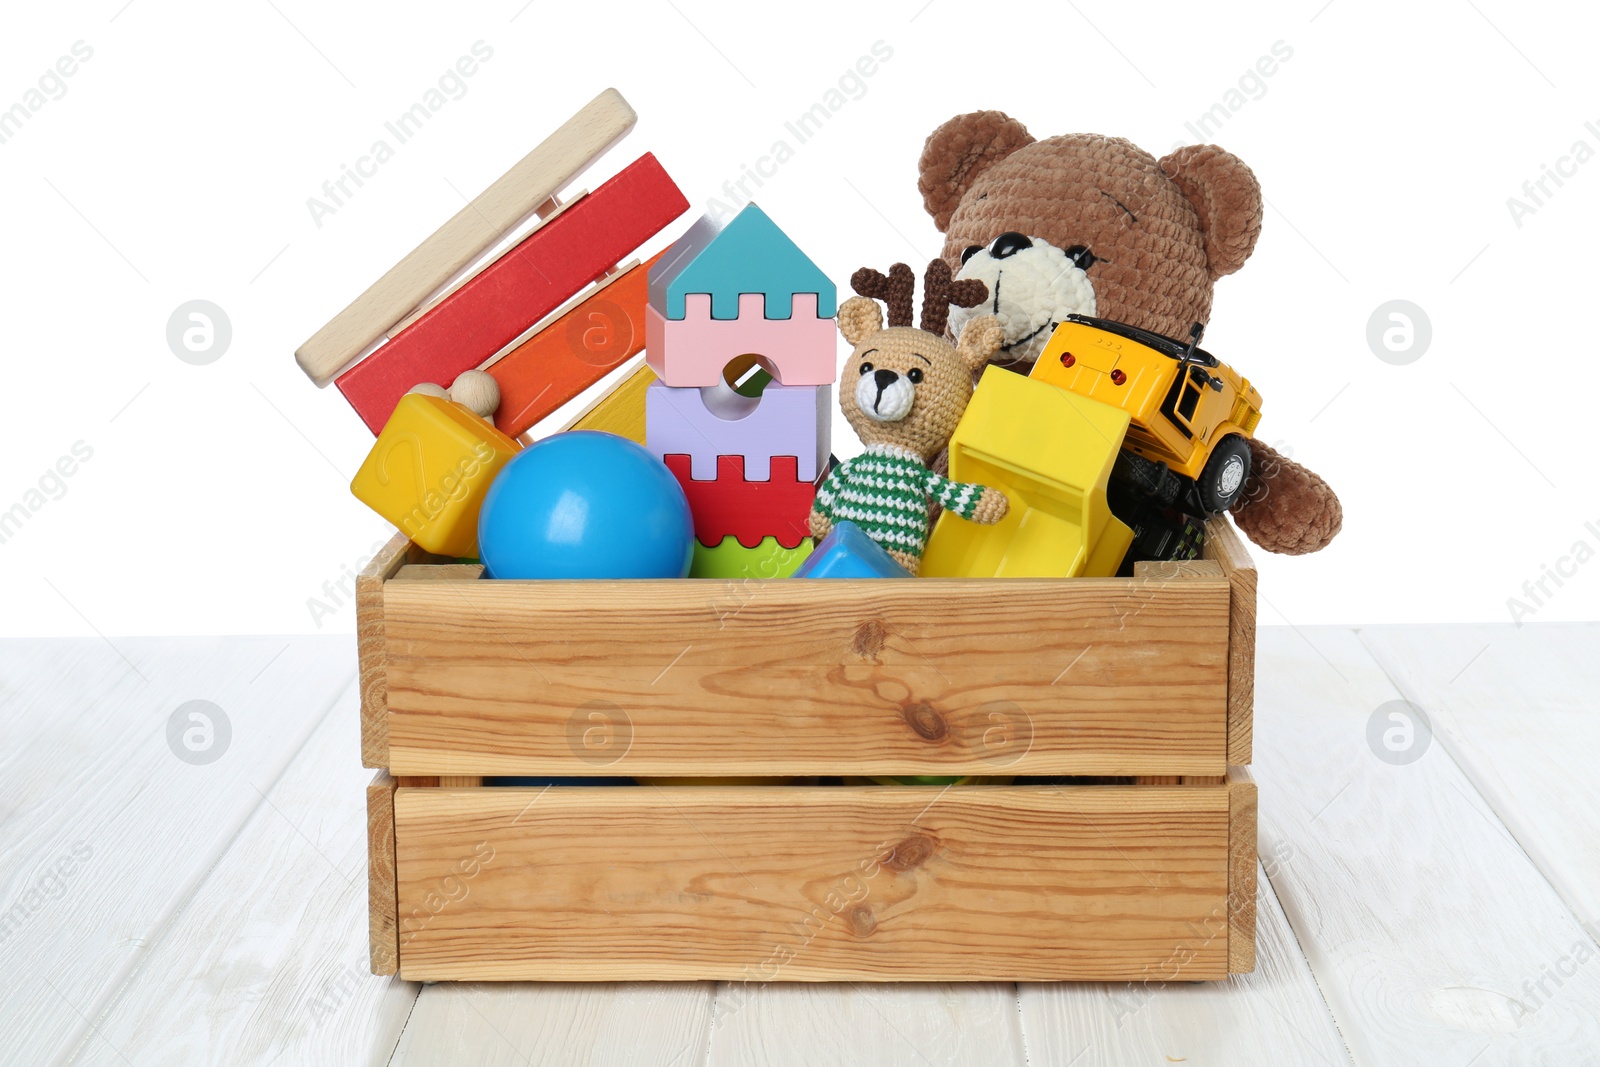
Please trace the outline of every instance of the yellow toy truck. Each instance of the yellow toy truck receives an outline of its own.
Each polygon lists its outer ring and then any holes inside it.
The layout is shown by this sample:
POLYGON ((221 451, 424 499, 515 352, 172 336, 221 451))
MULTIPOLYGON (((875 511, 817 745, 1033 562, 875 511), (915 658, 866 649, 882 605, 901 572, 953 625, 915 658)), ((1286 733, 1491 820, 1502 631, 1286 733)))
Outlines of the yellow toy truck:
POLYGON ((1071 315, 1058 325, 1029 376, 1126 411, 1131 419, 1116 474, 1144 487, 1154 497, 1171 503, 1182 493, 1207 513, 1225 512, 1237 499, 1251 470, 1249 441, 1260 419, 1261 396, 1248 380, 1197 346, 1204 328, 1196 322, 1188 344, 1110 320, 1071 315))

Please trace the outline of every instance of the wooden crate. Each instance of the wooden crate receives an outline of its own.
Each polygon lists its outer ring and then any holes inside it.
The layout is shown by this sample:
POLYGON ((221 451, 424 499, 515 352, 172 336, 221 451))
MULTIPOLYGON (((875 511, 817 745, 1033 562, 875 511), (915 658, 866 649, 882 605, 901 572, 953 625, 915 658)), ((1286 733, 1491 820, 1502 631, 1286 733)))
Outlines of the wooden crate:
POLYGON ((1230 526, 1213 523, 1205 561, 1141 566, 1133 579, 1044 580, 488 582, 476 568, 434 559, 398 536, 358 578, 363 762, 384 769, 369 790, 373 971, 415 979, 1148 980, 1217 978, 1254 968, 1255 790, 1242 766, 1250 761, 1255 569, 1230 526), (480 785, 484 776, 958 775, 1006 776, 1017 784, 954 786, 647 786, 521 788, 480 785))

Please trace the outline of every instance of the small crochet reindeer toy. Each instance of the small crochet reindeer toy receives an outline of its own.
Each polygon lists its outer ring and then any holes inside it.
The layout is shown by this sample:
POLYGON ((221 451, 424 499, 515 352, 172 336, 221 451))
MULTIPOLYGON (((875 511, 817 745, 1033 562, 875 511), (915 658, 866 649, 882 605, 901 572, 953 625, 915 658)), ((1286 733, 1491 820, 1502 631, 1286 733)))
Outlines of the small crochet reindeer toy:
POLYGON ((864 453, 835 467, 818 491, 810 518, 811 532, 820 540, 837 521, 853 521, 913 575, 917 573, 928 534, 930 502, 980 524, 994 524, 1005 516, 1009 504, 1001 492, 981 485, 954 482, 927 467, 928 460, 943 451, 971 399, 974 375, 999 349, 1005 334, 997 319, 986 315, 969 321, 955 346, 944 338, 951 304, 971 308, 988 298, 983 281, 953 282, 947 262, 934 259, 925 272, 921 329, 912 327, 914 276, 909 265, 894 263, 887 276, 866 267, 856 271, 850 282, 857 295, 841 305, 836 316, 842 336, 855 347, 841 374, 840 407, 866 447, 864 453), (878 299, 888 306, 889 324, 884 328, 878 299))

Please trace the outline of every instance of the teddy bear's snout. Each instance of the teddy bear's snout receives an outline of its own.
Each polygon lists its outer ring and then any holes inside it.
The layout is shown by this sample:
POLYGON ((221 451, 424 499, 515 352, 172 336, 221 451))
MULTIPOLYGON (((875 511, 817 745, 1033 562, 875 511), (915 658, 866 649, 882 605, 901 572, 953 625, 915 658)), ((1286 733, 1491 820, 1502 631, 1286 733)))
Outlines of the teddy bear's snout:
POLYGON ((1057 325, 1069 314, 1095 315, 1096 303, 1094 287, 1086 271, 1100 260, 1086 246, 1074 245, 1062 250, 1043 239, 1009 231, 995 238, 988 248, 978 248, 965 258, 956 276, 960 280, 974 279, 985 282, 991 297, 974 308, 953 307, 948 322, 955 336, 977 315, 995 315, 1006 334, 1002 352, 1005 362, 1030 363, 1043 349, 1057 325))
POLYGON ((863 374, 858 381, 855 392, 857 405, 863 414, 877 422, 896 422, 905 418, 913 407, 915 387, 912 382, 894 370, 879 367, 869 374, 863 374))

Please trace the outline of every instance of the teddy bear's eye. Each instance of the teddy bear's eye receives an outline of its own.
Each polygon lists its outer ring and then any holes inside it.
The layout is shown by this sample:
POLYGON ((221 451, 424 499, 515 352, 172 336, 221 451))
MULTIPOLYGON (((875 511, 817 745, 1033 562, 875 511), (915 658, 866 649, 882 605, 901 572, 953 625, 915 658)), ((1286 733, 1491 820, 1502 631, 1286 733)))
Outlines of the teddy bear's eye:
POLYGON ((924 375, 920 368, 913 368, 907 371, 906 376, 913 384, 919 384, 923 379, 924 375))
POLYGON ((859 368, 860 375, 865 375, 872 372, 874 368, 872 363, 868 362, 863 362, 859 368))
POLYGON ((970 245, 962 252, 961 261, 963 265, 967 263, 970 258, 982 250, 982 246, 978 245, 970 245))
POLYGON ((1033 246, 1033 242, 1025 235, 1015 231, 1008 231, 996 237, 990 246, 990 255, 996 259, 1005 259, 1033 246))
POLYGON ((1074 245, 1065 249, 1065 253, 1079 269, 1087 271, 1099 259, 1084 245, 1074 245))

